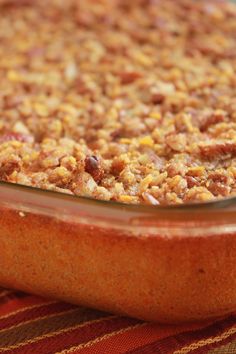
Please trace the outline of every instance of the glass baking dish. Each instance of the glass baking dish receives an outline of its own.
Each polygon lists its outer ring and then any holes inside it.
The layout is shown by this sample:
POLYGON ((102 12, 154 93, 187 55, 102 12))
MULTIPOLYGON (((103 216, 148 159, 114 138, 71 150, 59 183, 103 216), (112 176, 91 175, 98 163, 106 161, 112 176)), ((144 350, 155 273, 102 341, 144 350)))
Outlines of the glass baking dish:
POLYGON ((176 206, 158 206, 128 205, 79 197, 13 184, 0 182, 0 285, 59 299, 116 313, 159 322, 175 323, 223 317, 236 311, 236 198, 224 199, 201 204, 192 204, 176 206))
POLYGON ((0 284, 9 287, 121 314, 132 316, 143 319, 164 322, 181 322, 220 317, 232 313, 236 308, 236 198, 227 199, 208 203, 166 207, 158 206, 136 206, 95 200, 1 182, 0 187, 0 247, 1 251, 0 264, 0 284))

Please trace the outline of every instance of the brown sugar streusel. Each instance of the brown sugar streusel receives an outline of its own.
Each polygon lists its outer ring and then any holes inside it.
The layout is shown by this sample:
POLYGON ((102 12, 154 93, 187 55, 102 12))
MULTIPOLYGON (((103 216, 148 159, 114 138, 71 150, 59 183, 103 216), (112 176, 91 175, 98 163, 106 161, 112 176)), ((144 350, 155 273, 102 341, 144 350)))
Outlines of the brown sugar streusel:
POLYGON ((226 1, 162 0, 80 0, 34 0, 0 0, 0 180, 37 187, 76 195, 135 204, 176 204, 205 201, 236 195, 236 5, 226 1))

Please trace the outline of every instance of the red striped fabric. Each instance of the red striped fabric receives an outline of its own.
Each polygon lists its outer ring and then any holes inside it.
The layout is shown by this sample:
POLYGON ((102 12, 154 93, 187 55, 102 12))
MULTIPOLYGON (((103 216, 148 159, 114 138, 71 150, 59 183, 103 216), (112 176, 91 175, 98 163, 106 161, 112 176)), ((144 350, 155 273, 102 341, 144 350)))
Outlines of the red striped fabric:
POLYGON ((5 316, 2 318, 0 318, 0 326, 1 330, 14 326, 20 325, 25 322, 28 321, 32 321, 44 316, 49 316, 64 311, 68 311, 76 308, 76 307, 70 304, 62 303, 54 302, 56 303, 50 302, 48 303, 43 303, 38 305, 40 306, 34 306, 22 311, 16 313, 10 316, 5 316))
MULTIPOLYGON (((50 354, 67 354, 71 353, 86 354, 98 354, 105 353, 120 354, 124 353, 135 354, 141 353, 146 354, 152 353, 169 354, 206 353, 213 349, 229 343, 236 339, 236 313, 226 319, 195 324, 174 326, 147 323, 134 319, 113 315, 98 311, 56 301, 51 301, 38 297, 4 289, 0 289, 0 353, 25 354, 39 353, 50 354)), ((225 351, 224 353, 233 353, 225 351)))

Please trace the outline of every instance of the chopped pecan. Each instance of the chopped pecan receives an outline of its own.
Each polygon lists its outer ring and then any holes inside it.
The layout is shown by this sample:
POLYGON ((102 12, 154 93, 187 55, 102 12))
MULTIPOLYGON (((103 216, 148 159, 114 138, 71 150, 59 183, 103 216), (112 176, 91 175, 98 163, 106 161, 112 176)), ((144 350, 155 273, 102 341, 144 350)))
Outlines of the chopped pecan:
POLYGON ((76 85, 76 90, 79 95, 85 95, 91 93, 91 91, 86 85, 83 80, 79 78, 78 80, 77 78, 76 85))
POLYGON ((97 183, 99 183, 103 177, 104 173, 104 171, 97 156, 91 155, 93 156, 87 156, 85 159, 85 171, 91 175, 97 183))
POLYGON ((93 25, 94 19, 94 15, 89 11, 83 11, 83 12, 79 9, 79 5, 77 5, 78 8, 76 14, 75 13, 76 21, 76 22, 79 26, 84 27, 89 27, 93 25))
POLYGON ((121 84, 128 85, 126 84, 130 84, 134 82, 138 79, 142 77, 142 74, 136 71, 127 71, 125 72, 126 71, 119 73, 119 77, 120 77, 121 84))
POLYGON ((16 160, 18 159, 16 159, 6 162, 0 166, 0 179, 3 180, 8 180, 8 176, 9 176, 15 171, 19 171, 20 169, 19 161, 16 160))
POLYGON ((7 95, 9 96, 6 96, 4 100, 5 102, 4 101, 5 105, 5 108, 8 109, 14 108, 23 102, 23 96, 21 95, 17 95, 13 96, 7 95))
POLYGON ((208 176, 208 178, 215 182, 218 182, 226 184, 228 181, 228 176, 222 173, 218 172, 211 172, 208 176))
POLYGON ((191 188, 195 186, 199 186, 200 184, 198 180, 194 177, 186 175, 188 176, 185 177, 187 182, 188 188, 191 188))
POLYGON ((125 161, 121 159, 117 158, 115 158, 112 163, 111 172, 116 176, 118 176, 124 169, 126 165, 125 161))
POLYGON ((215 112, 211 114, 204 117, 203 118, 201 122, 199 127, 202 132, 206 131, 211 125, 215 125, 216 124, 224 121, 226 116, 224 113, 225 112, 215 112))
POLYGON ((208 188, 211 193, 216 196, 220 195, 225 197, 229 195, 230 191, 230 187, 220 182, 218 182, 210 181, 208 188))
POLYGON ((216 143, 213 143, 205 145, 200 145, 199 148, 201 157, 205 159, 213 159, 217 157, 219 158, 223 157, 227 155, 236 155, 236 142, 224 142, 220 143, 214 142, 216 143))
POLYGON ((156 104, 162 104, 165 100, 165 96, 163 94, 159 93, 154 93, 151 97, 151 103, 156 104))
POLYGON ((117 129, 113 131, 113 133, 112 131, 110 135, 113 140, 114 138, 114 140, 121 137, 122 133, 122 129, 117 129))

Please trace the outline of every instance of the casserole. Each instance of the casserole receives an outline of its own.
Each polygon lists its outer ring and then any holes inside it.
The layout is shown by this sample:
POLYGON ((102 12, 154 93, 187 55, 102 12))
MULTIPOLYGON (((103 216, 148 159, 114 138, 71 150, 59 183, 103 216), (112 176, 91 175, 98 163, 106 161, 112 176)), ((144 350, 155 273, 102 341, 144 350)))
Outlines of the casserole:
POLYGON ((0 74, 2 89, 0 100, 0 179, 7 182, 0 182, 0 285, 143 319, 170 323, 200 320, 228 315, 236 309, 236 243, 235 198, 217 199, 235 195, 235 182, 236 124, 234 91, 235 83, 234 65, 235 51, 235 7, 223 2, 192 2, 148 1, 149 11, 146 17, 143 13, 147 2, 136 0, 137 8, 124 0, 98 1, 90 0, 91 6, 88 11, 88 2, 51 0, 49 8, 46 1, 27 1, 3 0, 0 4, 4 20, 0 24, 1 51, 0 74), (130 203, 151 205, 131 205, 119 204, 120 200, 130 203), (156 3, 163 7, 160 18, 156 3), (223 29, 211 34, 211 27, 223 29), (190 20, 182 26, 187 12, 190 20), (93 197, 104 201, 86 198, 80 195, 93 197), (36 31, 30 31, 33 22, 36 31), (109 29, 104 31, 104 22, 109 29), (106 15, 115 13, 114 18, 106 15), (120 6, 116 12, 113 7, 120 6), (45 191, 38 188, 55 190, 45 191))

